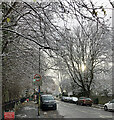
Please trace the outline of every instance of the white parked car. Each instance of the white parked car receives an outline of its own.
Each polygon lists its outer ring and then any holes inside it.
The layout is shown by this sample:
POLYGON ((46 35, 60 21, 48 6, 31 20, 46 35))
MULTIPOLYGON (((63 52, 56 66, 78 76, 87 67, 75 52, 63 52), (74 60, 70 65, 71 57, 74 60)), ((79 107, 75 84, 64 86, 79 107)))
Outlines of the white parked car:
POLYGON ((72 97, 72 101, 73 103, 77 103, 78 99, 77 97, 72 97))
POLYGON ((71 101, 71 97, 65 97, 65 100, 63 101, 70 102, 71 101))
POLYGON ((114 110, 114 99, 108 102, 109 103, 104 104, 104 110, 106 111, 110 110, 114 110))

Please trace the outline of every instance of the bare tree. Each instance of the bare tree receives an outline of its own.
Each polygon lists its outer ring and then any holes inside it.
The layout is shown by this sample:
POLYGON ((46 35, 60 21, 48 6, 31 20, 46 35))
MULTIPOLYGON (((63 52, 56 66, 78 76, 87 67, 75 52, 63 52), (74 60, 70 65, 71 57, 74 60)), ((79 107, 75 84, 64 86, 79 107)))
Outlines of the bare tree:
MULTIPOLYGON (((2 51, 3 59, 3 90, 4 90, 3 94, 4 96, 6 91, 10 93, 14 90, 13 86, 18 87, 16 86, 21 85, 23 89, 28 88, 28 85, 22 83, 28 83, 32 78, 33 71, 38 73, 39 52, 39 48, 49 47, 51 50, 43 50, 41 59, 43 64, 41 64, 42 70, 54 69, 58 69, 61 67, 54 67, 59 65, 57 61, 52 63, 54 64, 51 66, 46 63, 45 60, 47 61, 47 56, 43 52, 47 53, 48 57, 51 56, 56 61, 58 57, 53 57, 56 55, 60 55, 64 61, 64 64, 60 64, 68 67, 63 69, 68 70, 70 76, 78 86, 82 88, 86 93, 90 94, 91 86, 93 79, 94 71, 96 67, 103 59, 98 57, 104 53, 100 51, 107 51, 103 47, 104 43, 100 41, 104 37, 103 32, 106 30, 103 30, 103 25, 105 24, 104 17, 106 13, 105 9, 103 9, 103 6, 98 7, 94 5, 91 1, 87 3, 82 0, 81 1, 75 0, 68 1, 56 0, 52 0, 47 2, 39 2, 35 3, 19 2, 21 3, 16 2, 12 3, 4 2, 2 3, 3 9, 3 19, 1 24, 3 33, 3 47, 2 51), (69 19, 73 18, 77 24, 81 26, 81 29, 73 28, 69 30, 69 19), (88 27, 80 21, 80 18, 89 21, 94 21, 97 27, 94 32, 95 27, 90 23, 88 27), (102 9, 103 17, 99 16, 97 10, 102 9), (80 71, 81 65, 86 66, 86 71, 80 71), (102 29, 98 30, 98 23, 102 29)), ((21 94, 21 88, 16 91, 18 96, 21 94)), ((10 96, 15 97, 12 93, 10 96)), ((98 66, 97 69, 98 71, 98 66)), ((100 71, 100 66, 99 69, 100 71)))
POLYGON ((64 48, 64 51, 62 48, 61 54, 60 54, 66 64, 70 75, 74 82, 81 88, 82 88, 83 94, 89 96, 92 88, 91 87, 94 82, 95 82, 94 75, 102 72, 102 71, 106 72, 106 68, 105 70, 103 66, 102 68, 102 63, 105 62, 106 64, 106 61, 109 56, 108 52, 109 48, 109 43, 111 46, 111 40, 107 41, 108 38, 106 37, 108 34, 105 29, 101 29, 97 30, 96 26, 92 23, 87 23, 89 24, 85 25, 86 31, 86 35, 85 32, 83 29, 79 29, 79 27, 76 29, 74 29, 74 33, 73 36, 67 34, 65 39, 64 40, 64 46, 62 45, 60 46, 64 48))

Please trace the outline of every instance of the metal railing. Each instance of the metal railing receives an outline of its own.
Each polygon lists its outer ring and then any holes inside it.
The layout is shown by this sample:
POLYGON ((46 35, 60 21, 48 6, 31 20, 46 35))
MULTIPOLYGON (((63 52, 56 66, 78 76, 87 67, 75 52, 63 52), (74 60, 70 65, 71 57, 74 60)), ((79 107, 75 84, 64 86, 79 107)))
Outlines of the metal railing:
POLYGON ((17 105, 19 102, 22 103, 28 98, 25 97, 23 98, 17 99, 6 102, 5 101, 2 105, 2 111, 9 111, 14 109, 16 103, 17 105))

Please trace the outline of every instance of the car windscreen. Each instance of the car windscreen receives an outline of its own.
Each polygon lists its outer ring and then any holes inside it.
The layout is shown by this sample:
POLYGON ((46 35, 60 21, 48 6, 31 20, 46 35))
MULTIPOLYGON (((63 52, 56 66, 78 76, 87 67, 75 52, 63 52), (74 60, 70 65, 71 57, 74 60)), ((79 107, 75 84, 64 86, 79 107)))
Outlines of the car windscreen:
POLYGON ((114 103, 114 98, 113 100, 109 103, 114 103))
POLYGON ((53 96, 42 96, 42 100, 54 100, 53 96))

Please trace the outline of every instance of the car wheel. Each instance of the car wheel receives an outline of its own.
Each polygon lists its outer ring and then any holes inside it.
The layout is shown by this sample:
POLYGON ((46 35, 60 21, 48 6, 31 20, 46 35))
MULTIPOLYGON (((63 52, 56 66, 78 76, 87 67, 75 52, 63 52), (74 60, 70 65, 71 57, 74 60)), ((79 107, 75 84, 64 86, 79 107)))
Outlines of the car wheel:
POLYGON ((80 103, 81 106, 83 106, 83 103, 80 103))
POLYGON ((108 110, 107 106, 104 106, 104 110, 107 111, 108 110))
POLYGON ((88 105, 91 107, 92 105, 93 104, 88 105))

